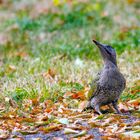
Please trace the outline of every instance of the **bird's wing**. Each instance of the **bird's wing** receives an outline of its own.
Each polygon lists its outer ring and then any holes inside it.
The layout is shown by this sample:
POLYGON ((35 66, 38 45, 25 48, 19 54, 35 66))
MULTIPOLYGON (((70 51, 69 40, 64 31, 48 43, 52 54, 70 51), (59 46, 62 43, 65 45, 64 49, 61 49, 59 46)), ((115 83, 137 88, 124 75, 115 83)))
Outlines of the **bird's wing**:
POLYGON ((116 70, 110 72, 110 76, 111 75, 109 79, 109 85, 115 88, 116 89, 124 90, 126 83, 126 81, 123 75, 116 69, 116 70))
POLYGON ((101 75, 99 80, 99 84, 101 87, 110 88, 118 89, 121 88, 123 90, 125 87, 125 80, 123 76, 119 71, 118 69, 105 69, 101 75))
POLYGON ((99 84, 98 83, 98 82, 100 78, 101 72, 99 72, 96 77, 92 82, 90 86, 90 90, 88 94, 90 96, 89 99, 89 100, 93 98, 95 96, 96 92, 97 91, 98 91, 99 84))
POLYGON ((92 82, 91 84, 91 88, 97 87, 96 86, 100 78, 101 72, 99 72, 96 77, 92 82))
POLYGON ((89 100, 89 101, 94 97, 99 94, 101 90, 101 86, 97 83, 96 88, 92 93, 92 95, 89 100))

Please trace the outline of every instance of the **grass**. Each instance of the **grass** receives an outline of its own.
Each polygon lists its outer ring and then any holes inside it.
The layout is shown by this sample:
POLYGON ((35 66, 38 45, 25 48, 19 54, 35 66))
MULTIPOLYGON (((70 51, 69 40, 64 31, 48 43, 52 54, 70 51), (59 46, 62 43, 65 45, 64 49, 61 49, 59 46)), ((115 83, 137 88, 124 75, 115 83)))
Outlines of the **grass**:
MULTIPOLYGON (((139 3, 136 1, 129 3, 129 1, 106 1, 108 0, 100 1, 89 1, 85 3, 74 2, 71 7, 69 3, 61 4, 55 7, 54 5, 50 7, 49 11, 40 13, 36 10, 36 16, 32 15, 38 3, 37 1, 31 2, 24 5, 23 0, 19 1, 10 1, 1 5, 0 10, 3 13, 11 13, 11 15, 3 15, 0 19, 1 24, 0 27, 0 38, 3 38, 0 42, 0 79, 1 77, 0 86, 1 93, 0 97, 1 101, 7 97, 14 99, 16 102, 20 102, 25 99, 38 97, 42 103, 46 98, 55 101, 66 92, 75 89, 80 90, 88 85, 102 66, 102 61, 100 57, 99 52, 96 47, 92 43, 92 39, 95 38, 100 41, 111 45, 116 49, 118 56, 118 63, 121 70, 124 74, 127 80, 127 93, 129 93, 132 86, 140 77, 139 73, 140 57, 140 32, 139 15, 138 11, 139 3), (17 7, 21 5, 19 9, 17 7), (53 9, 55 9, 53 13, 53 9)), ((132 99, 133 97, 124 93, 121 98, 127 100, 128 98, 132 99)), ((139 93, 135 93, 137 98, 137 95, 139 98, 139 93)))

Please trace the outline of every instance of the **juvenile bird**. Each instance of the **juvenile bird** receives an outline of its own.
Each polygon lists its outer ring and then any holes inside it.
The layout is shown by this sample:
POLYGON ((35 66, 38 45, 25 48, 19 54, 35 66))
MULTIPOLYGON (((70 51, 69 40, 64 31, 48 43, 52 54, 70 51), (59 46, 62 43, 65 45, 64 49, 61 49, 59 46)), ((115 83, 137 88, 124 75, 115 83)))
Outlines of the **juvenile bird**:
POLYGON ((120 72, 117 65, 116 56, 116 52, 112 47, 108 45, 102 44, 94 40, 93 41, 99 49, 104 62, 104 66, 101 72, 99 73, 98 74, 96 80, 92 83, 96 85, 96 89, 95 90, 92 94, 91 98, 89 100, 88 105, 86 108, 86 109, 90 108, 94 108, 97 113, 102 114, 100 110, 100 106, 112 104, 117 113, 120 113, 119 109, 118 111, 117 103, 120 96, 125 87, 126 82, 124 77, 120 72))

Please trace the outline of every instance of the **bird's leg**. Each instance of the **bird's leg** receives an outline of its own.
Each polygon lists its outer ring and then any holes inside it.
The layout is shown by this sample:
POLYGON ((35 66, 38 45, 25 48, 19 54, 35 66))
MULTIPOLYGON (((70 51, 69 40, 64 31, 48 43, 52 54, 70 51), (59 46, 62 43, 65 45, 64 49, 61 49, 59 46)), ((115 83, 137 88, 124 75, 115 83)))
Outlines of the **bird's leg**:
POLYGON ((118 108, 117 103, 117 101, 113 101, 115 102, 112 102, 112 104, 114 108, 116 111, 116 113, 121 114, 121 113, 118 108))
POLYGON ((100 106, 99 105, 95 105, 94 110, 95 108, 95 111, 99 113, 101 115, 102 114, 100 110, 100 106))

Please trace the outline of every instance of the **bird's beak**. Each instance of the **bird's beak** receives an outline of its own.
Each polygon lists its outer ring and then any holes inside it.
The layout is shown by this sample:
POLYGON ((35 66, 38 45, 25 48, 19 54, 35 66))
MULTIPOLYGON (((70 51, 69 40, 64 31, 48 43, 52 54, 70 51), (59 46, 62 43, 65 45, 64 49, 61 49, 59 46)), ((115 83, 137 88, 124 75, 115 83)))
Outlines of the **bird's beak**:
POLYGON ((95 40, 93 40, 93 41, 100 50, 104 49, 105 45, 104 45, 100 43, 95 40))
POLYGON ((95 40, 93 40, 93 41, 99 49, 101 54, 104 60, 106 57, 108 57, 108 55, 106 51, 106 45, 100 43, 95 40))

